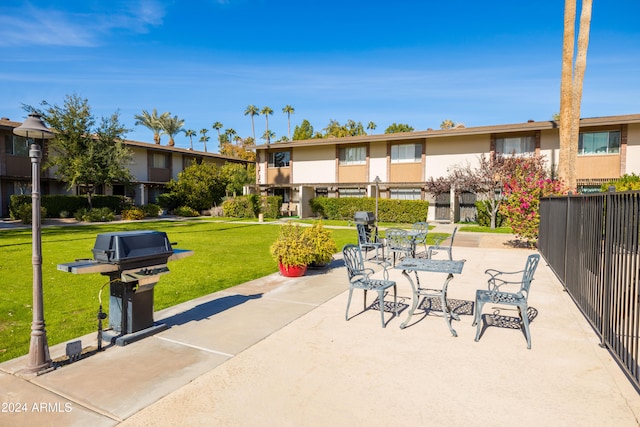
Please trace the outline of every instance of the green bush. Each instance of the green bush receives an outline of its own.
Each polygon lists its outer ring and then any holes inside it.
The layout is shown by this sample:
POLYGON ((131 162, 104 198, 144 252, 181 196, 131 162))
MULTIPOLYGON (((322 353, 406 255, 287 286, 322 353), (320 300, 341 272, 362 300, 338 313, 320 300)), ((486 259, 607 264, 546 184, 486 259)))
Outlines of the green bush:
POLYGON ((133 206, 135 207, 130 207, 122 211, 122 219, 125 220, 140 220, 144 219, 145 215, 145 213, 142 208, 137 207, 133 206))
MULTIPOLYGON (((32 204, 30 203, 28 204, 24 204, 20 205, 18 217, 14 219, 20 219, 23 224, 32 224, 32 204)), ((41 222, 46 216, 46 208, 42 206, 40 207, 41 217, 41 222)))
POLYGON ((277 218, 280 213, 280 209, 282 202, 282 197, 278 196, 262 196, 260 199, 260 211, 265 218, 277 218))
MULTIPOLYGON (((477 222, 480 226, 491 227, 491 216, 488 201, 476 201, 475 206, 476 204, 477 218, 477 222)), ((505 221, 505 217, 498 212, 496 215, 496 227, 501 227, 505 221)))
POLYGON ((161 207, 157 205, 152 203, 150 203, 141 207, 144 213, 145 217, 158 217, 161 211, 161 207))
MULTIPOLYGON (((335 220, 353 220, 356 211, 366 211, 375 212, 375 198, 333 198, 319 197, 310 200, 310 205, 314 213, 326 219, 335 220)), ((411 223, 426 220, 428 214, 429 202, 425 201, 412 200, 378 199, 378 218, 381 222, 404 223, 411 223)))
MULTIPOLYGON (((41 195, 41 205, 46 208, 47 216, 53 218, 63 217, 62 212, 67 212, 67 217, 69 212, 75 212, 83 208, 89 210, 89 204, 86 196, 63 195, 52 195, 41 195)), ((106 207, 116 213, 120 213, 125 203, 125 196, 115 196, 93 195, 92 200, 93 208, 99 208, 106 207)), ((18 213, 20 206, 26 203, 31 204, 31 195, 12 195, 10 198, 10 204, 9 208, 10 216, 15 219, 20 219, 18 213)))
POLYGON ((156 200, 159 206, 168 211, 174 212, 176 209, 184 203, 183 199, 175 193, 163 193, 158 196, 156 200))
POLYGON ((175 214, 178 216, 187 217, 197 217, 200 215, 199 212, 192 208, 187 206, 180 206, 175 210, 175 214))
POLYGON ((279 214, 282 198, 279 196, 267 196, 250 195, 246 196, 240 196, 226 199, 222 204, 223 216, 234 218, 257 218, 259 213, 262 213, 265 218, 277 218, 279 214))
POLYGON ((631 174, 626 174, 616 180, 612 180, 602 184, 601 189, 602 192, 607 192, 610 186, 614 186, 616 192, 631 191, 636 190, 640 190, 640 176, 633 173, 631 174))
POLYGON ((96 208, 89 210, 85 208, 80 208, 74 215, 75 219, 79 221, 92 222, 109 222, 114 220, 115 216, 114 212, 110 209, 106 207, 101 208, 96 208))

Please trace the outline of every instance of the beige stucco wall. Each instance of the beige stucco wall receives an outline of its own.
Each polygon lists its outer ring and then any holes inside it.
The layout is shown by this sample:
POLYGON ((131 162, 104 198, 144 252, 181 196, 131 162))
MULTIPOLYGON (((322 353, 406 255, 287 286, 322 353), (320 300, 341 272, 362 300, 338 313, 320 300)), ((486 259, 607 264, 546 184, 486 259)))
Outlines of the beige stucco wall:
POLYGON ((148 167, 147 163, 148 159, 147 154, 147 150, 142 148, 134 147, 129 147, 133 153, 132 160, 129 167, 131 173, 135 176, 135 180, 140 181, 148 181, 148 167))
POLYGON ((387 164, 387 141, 383 141, 370 144, 369 153, 369 182, 373 182, 376 176, 378 176, 382 182, 389 182, 387 164))
POLYGON ((448 175, 448 170, 453 166, 464 166, 467 164, 474 166, 478 164, 478 157, 483 153, 489 153, 490 145, 490 139, 489 135, 472 135, 453 138, 427 138, 425 169, 425 178, 434 177, 439 177, 448 175))
POLYGON ((548 168, 554 167, 557 171, 557 167, 559 160, 559 131, 556 129, 552 130, 547 130, 541 131, 540 140, 540 155, 544 157, 548 168))
POLYGON ((632 124, 628 126, 627 141, 626 171, 627 174, 635 173, 636 175, 640 174, 640 124, 632 124))
POLYGON ((293 166, 292 170, 294 183, 315 183, 334 182, 336 177, 336 151, 335 146, 317 146, 315 147, 302 147, 294 148, 292 155, 293 162, 293 166))

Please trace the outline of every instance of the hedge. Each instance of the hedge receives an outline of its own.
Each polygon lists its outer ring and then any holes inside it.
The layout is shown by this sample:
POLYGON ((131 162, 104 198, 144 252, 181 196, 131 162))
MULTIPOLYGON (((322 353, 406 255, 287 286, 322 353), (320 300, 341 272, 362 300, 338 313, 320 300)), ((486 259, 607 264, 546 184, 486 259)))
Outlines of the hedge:
MULTIPOLYGON (((366 211, 375 212, 376 198, 333 198, 319 197, 311 199, 310 204, 313 212, 318 215, 326 219, 349 220, 353 220, 356 211, 366 211)), ((378 220, 382 222, 403 223, 412 223, 427 220, 429 201, 385 199, 378 199, 378 220)))
MULTIPOLYGON (((475 206, 476 204, 477 218, 477 222, 480 226, 491 227, 491 216, 489 208, 489 205, 487 201, 476 201, 475 206)), ((505 221, 505 217, 498 212, 496 215, 496 227, 501 227, 504 221, 505 221)))
MULTIPOLYGON (((47 217, 54 218, 61 217, 61 212, 66 212, 71 215, 81 209, 89 209, 89 204, 86 196, 58 195, 41 195, 41 206, 46 208, 47 217)), ((105 207, 118 214, 120 213, 125 204, 125 196, 116 196, 94 195, 92 198, 92 204, 94 208, 101 208, 105 207)), ((21 206, 25 204, 31 204, 32 199, 31 195, 12 195, 10 198, 9 212, 12 219, 20 219, 21 206)))
POLYGON ((222 207, 224 216, 235 218, 257 218, 259 213, 262 213, 265 218, 277 218, 283 199, 279 196, 268 196, 248 195, 229 198, 223 202, 222 207))

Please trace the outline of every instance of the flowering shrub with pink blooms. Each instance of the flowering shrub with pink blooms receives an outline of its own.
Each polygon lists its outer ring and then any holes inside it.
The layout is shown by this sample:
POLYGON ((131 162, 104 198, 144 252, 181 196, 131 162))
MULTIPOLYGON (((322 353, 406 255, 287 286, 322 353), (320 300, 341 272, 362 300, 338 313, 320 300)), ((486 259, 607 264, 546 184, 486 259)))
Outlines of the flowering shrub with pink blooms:
POLYGON ((504 186, 503 190, 504 200, 500 207, 500 213, 506 217, 507 223, 513 230, 516 236, 526 240, 530 245, 535 243, 538 237, 538 227, 540 222, 539 211, 540 197, 563 194, 565 191, 563 182, 549 178, 541 157, 513 157, 508 160, 513 164, 504 169, 509 171, 504 178, 504 186))

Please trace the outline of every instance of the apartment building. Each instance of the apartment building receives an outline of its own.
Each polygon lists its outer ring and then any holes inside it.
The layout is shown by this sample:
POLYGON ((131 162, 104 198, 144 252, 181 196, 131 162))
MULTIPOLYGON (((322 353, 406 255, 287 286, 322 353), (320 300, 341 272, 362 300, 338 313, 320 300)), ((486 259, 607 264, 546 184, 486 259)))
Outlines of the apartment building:
MULTIPOLYGON (((307 201, 314 197, 375 197, 377 188, 379 198, 429 200, 437 209, 430 209, 429 220, 457 220, 461 199, 460 194, 449 194, 438 200, 428 192, 425 183, 428 179, 447 176, 450 168, 457 165, 477 164, 480 154, 505 153, 534 153, 545 157, 550 168, 557 168, 559 156, 559 129, 556 121, 529 121, 524 123, 475 127, 458 127, 451 129, 339 138, 318 139, 261 145, 257 147, 256 188, 261 194, 280 195, 286 203, 294 203, 302 216, 312 215, 307 201)), ((602 183, 629 173, 640 174, 640 114, 581 119, 578 155, 576 169, 579 190, 586 192, 599 188, 602 183)))
MULTIPOLYGON (((166 184, 172 179, 177 179, 178 174, 193 163, 209 162, 222 167, 227 161, 247 165, 248 161, 231 157, 150 143, 126 140, 125 145, 132 151, 132 160, 129 167, 134 179, 127 187, 120 185, 98 189, 98 194, 115 195, 126 195, 132 198, 135 204, 140 205, 155 202, 158 195, 165 191, 166 184)), ((5 118, 0 118, 0 218, 9 216, 8 208, 11 194, 31 194, 31 166, 28 154, 28 145, 25 138, 14 135, 13 129, 21 125, 21 122, 15 122, 5 118)), ((44 170, 41 177, 41 194, 79 194, 79 189, 67 190, 66 183, 57 180, 53 171, 44 170)), ((47 147, 45 143, 44 156, 47 156, 47 147)))

